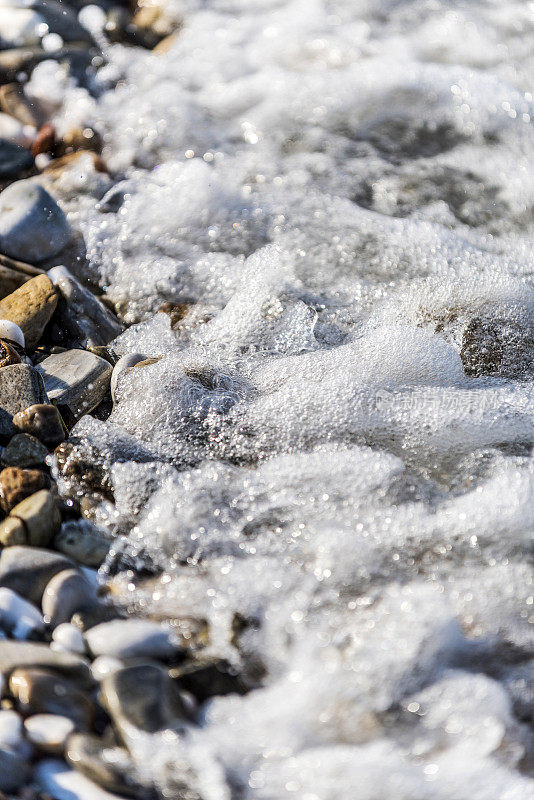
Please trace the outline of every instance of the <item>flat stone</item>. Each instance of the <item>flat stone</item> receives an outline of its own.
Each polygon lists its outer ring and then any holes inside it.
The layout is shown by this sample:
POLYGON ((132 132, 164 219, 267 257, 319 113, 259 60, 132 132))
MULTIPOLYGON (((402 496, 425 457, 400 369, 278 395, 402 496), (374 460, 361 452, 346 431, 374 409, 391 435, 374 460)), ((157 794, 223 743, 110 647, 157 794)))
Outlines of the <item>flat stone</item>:
POLYGON ((172 639, 172 632, 155 621, 130 618, 116 620, 101 624, 94 627, 86 633, 86 640, 90 650, 94 656, 106 655, 121 659, 147 656, 158 659, 165 659, 177 654, 180 648, 172 639))
POLYGON ((66 678, 52 671, 39 668, 20 668, 13 671, 9 680, 9 687, 11 695, 15 698, 17 707, 24 716, 35 714, 57 714, 61 716, 65 716, 73 721, 77 729, 84 731, 91 727, 94 716, 94 710, 93 705, 87 695, 66 678))
POLYGON ((85 348, 103 346, 107 344, 123 332, 123 326, 119 321, 104 305, 98 298, 87 289, 62 265, 49 270, 48 275, 60 293, 64 302, 60 304, 58 311, 58 321, 61 327, 68 335, 71 341, 75 341, 85 348))
POLYGON ((53 628, 64 622, 70 622, 74 613, 85 607, 98 605, 99 601, 95 593, 95 589, 82 573, 74 569, 70 569, 61 572, 52 579, 45 589, 42 600, 42 609, 46 619, 53 628))
POLYGON ((70 718, 55 714, 36 714, 26 719, 24 723, 24 727, 27 737, 32 744, 43 752, 50 754, 63 754, 69 736, 75 732, 75 723, 70 718))
POLYGON ((70 350, 52 355, 42 361, 37 367, 43 378, 48 397, 57 404, 61 411, 64 406, 75 419, 93 410, 104 398, 109 388, 112 369, 111 365, 103 359, 89 352, 82 350, 70 350))
POLYGON ((68 740, 65 753, 66 760, 77 770, 102 788, 112 792, 119 792, 124 795, 135 796, 142 792, 143 788, 135 779, 136 770, 127 750, 121 747, 111 747, 97 736, 85 734, 74 734, 68 740))
POLYGON ((91 567, 99 568, 105 559, 113 540, 88 521, 83 520, 65 522, 54 540, 54 547, 79 564, 91 567))
POLYGON ((24 756, 10 750, 0 749, 0 790, 4 792, 11 792, 15 791, 24 785, 28 780, 30 776, 30 768, 24 756))
POLYGON ((169 677, 166 670, 158 665, 146 664, 138 664, 112 673, 101 682, 101 697, 116 727, 125 742, 136 737, 138 731, 153 733, 166 729, 181 729, 189 722, 189 715, 176 683, 169 677))
POLYGON ((15 258, 34 263, 52 257, 65 247, 71 237, 71 231, 65 215, 54 199, 42 186, 28 179, 15 182, 0 193, 0 251, 15 258))
MULTIPOLYGON (((58 296, 54 286, 46 274, 33 277, 12 293, 0 301, 0 316, 17 324, 21 329, 24 335, 27 349, 32 350, 36 347, 42 336, 44 329, 50 320, 57 306, 58 296)), ((0 232, 2 223, 0 217, 0 232)))
POLYGON ((33 157, 27 149, 4 139, 0 138, 0 178, 8 178, 17 176, 23 171, 32 167, 33 163, 33 157))
POLYGON ((0 471, 0 506, 6 515, 20 502, 31 495, 41 490, 46 488, 50 485, 50 481, 47 475, 40 470, 32 469, 23 469, 16 467, 8 467, 0 471))
POLYGON ((11 436, 17 432, 13 423, 13 416, 35 404, 46 403, 48 399, 41 374, 32 366, 22 363, 4 367, 0 371, 0 435, 11 436))
POLYGON ((35 404, 16 414, 13 418, 13 424, 16 429, 32 435, 53 449, 65 439, 65 433, 58 410, 52 404, 35 404))
POLYGON ((79 772, 67 766, 64 761, 47 759, 42 761, 36 766, 35 775, 40 788, 56 800, 121 800, 122 795, 112 794, 98 786, 79 772))
POLYGON ((14 639, 27 639, 31 633, 44 630, 45 625, 44 620, 41 614, 37 608, 12 590, 2 586, 0 589, 0 627, 9 632, 14 639))
POLYGON ((4 640, 0 642, 0 672, 6 681, 13 671, 20 668, 37 668, 50 669, 60 673, 79 684, 85 686, 91 686, 93 681, 87 662, 79 656, 71 653, 57 652, 50 649, 48 645, 39 643, 4 640))
POLYGON ((7 445, 2 455, 2 461, 6 464, 12 467, 23 468, 42 466, 46 464, 46 459, 48 455, 48 450, 44 444, 35 437, 29 434, 23 433, 14 436, 7 445))
POLYGON ((11 511, 11 516, 22 521, 27 533, 27 539, 26 544, 37 547, 46 547, 59 529, 61 524, 61 516, 54 496, 47 490, 42 490, 32 495, 16 505, 11 511))
POLYGON ((47 584, 57 574, 63 570, 70 569, 73 565, 71 561, 61 554, 40 548, 24 546, 15 546, 4 549, 0 556, 0 587, 7 587, 40 607, 43 593, 47 584))

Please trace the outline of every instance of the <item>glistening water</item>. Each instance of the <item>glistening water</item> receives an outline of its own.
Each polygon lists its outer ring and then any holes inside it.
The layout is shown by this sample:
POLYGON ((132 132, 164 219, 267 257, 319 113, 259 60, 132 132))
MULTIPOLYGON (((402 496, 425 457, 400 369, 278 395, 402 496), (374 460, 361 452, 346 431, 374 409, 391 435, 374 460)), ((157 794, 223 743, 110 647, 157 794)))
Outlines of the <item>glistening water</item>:
POLYGON ((254 690, 211 700, 188 734, 152 736, 133 744, 141 770, 156 780, 163 796, 227 800, 523 800, 534 798, 534 588, 531 556, 534 513, 534 420, 533 157, 534 3, 514 0, 167 0, 167 9, 182 25, 173 45, 162 55, 111 45, 91 93, 69 84, 59 66, 48 62, 36 67, 28 91, 54 106, 58 128, 73 122, 94 126, 105 135, 104 156, 118 179, 96 171, 89 157, 63 173, 53 186, 88 249, 87 277, 103 286, 131 327, 112 345, 118 354, 139 351, 161 360, 126 372, 119 383, 118 401, 108 421, 84 418, 75 429, 77 454, 99 467, 108 495, 94 510, 95 523, 119 536, 105 568, 116 597, 136 614, 209 623, 209 653, 228 659, 254 690), (174 313, 156 313, 163 303, 178 304, 174 313))

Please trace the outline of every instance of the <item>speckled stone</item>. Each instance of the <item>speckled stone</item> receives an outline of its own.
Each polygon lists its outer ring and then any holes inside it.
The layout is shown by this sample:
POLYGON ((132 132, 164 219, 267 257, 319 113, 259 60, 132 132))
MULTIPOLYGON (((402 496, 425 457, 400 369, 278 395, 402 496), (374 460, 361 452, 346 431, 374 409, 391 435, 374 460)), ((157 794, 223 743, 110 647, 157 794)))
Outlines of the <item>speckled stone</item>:
POLYGON ((12 467, 25 468, 35 467, 45 465, 48 454, 48 450, 43 443, 30 434, 23 433, 14 435, 7 445, 2 455, 2 461, 6 464, 12 467))
POLYGON ((90 523, 84 520, 64 523, 60 531, 54 539, 54 547, 72 559, 77 563, 86 566, 98 568, 104 561, 112 543, 112 539, 90 523))
POLYGON ((47 488, 50 484, 50 480, 46 474, 36 469, 23 469, 15 467, 8 467, 0 471, 0 506, 7 515, 16 505, 26 498, 42 489, 47 488))
POLYGON ((13 421, 13 416, 35 404, 42 404, 48 401, 42 377, 35 367, 22 363, 4 367, 0 371, 0 435, 10 436, 18 432, 15 428, 13 421))

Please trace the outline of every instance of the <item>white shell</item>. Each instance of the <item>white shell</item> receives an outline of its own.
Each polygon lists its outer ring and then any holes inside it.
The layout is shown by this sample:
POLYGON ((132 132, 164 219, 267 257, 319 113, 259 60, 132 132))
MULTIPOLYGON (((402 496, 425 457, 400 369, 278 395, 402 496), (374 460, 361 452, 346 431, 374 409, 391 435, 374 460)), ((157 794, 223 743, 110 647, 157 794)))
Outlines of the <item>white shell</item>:
POLYGON ((0 339, 13 342, 19 345, 23 348, 25 347, 25 337, 20 327, 9 320, 0 319, 0 339))
POLYGON ((111 392, 113 401, 116 401, 115 393, 120 375, 125 371, 141 361, 142 361, 149 357, 140 353, 134 353, 132 354, 128 354, 121 357, 114 366, 111 378, 111 392))

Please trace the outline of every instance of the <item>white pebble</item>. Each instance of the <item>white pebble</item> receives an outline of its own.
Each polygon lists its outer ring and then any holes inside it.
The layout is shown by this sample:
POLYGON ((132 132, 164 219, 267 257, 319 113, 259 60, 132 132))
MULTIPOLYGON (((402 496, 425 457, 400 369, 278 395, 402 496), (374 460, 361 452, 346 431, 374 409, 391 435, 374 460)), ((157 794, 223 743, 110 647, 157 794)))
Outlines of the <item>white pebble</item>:
POLYGON ((132 658, 146 656, 156 658, 165 658, 174 654, 178 646, 172 641, 172 632, 158 623, 148 620, 130 618, 115 620, 97 625, 86 632, 85 638, 90 650, 95 656, 108 655, 117 658, 132 658))
POLYGON ((63 753, 66 741, 75 729, 75 723, 70 719, 61 715, 49 714, 37 714, 26 719, 24 725, 27 737, 31 743, 48 753, 63 753))
POLYGON ((44 628, 44 620, 42 615, 36 607, 21 597, 9 588, 3 587, 0 590, 0 625, 9 630, 15 639, 26 639, 31 632, 44 628))
POLYGON ((122 800, 119 796, 108 792, 98 786, 77 771, 73 770, 62 761, 54 759, 47 759, 40 762, 36 768, 36 778, 41 789, 53 796, 57 800, 122 800))
POLYGON ((16 750, 20 747, 23 742, 22 723, 22 719, 17 712, 10 710, 0 710, 0 748, 4 748, 16 750))
POLYGON ((9 320, 0 319, 0 339, 4 339, 15 343, 19 345, 23 348, 25 347, 25 337, 20 327, 9 320))
POLYGON ((70 623, 62 623, 53 630, 51 648, 57 650, 69 651, 81 654, 85 653, 85 645, 81 631, 74 625, 70 623))
POLYGON ((91 671, 95 680, 100 682, 113 673, 123 668, 124 665, 122 661, 116 658, 109 656, 99 656, 91 663, 91 671))
POLYGON ((140 353, 135 353, 131 354, 128 354, 121 357, 114 366, 111 378, 111 392, 114 403, 116 399, 115 394, 119 378, 125 371, 141 361, 145 360, 147 356, 140 353))

